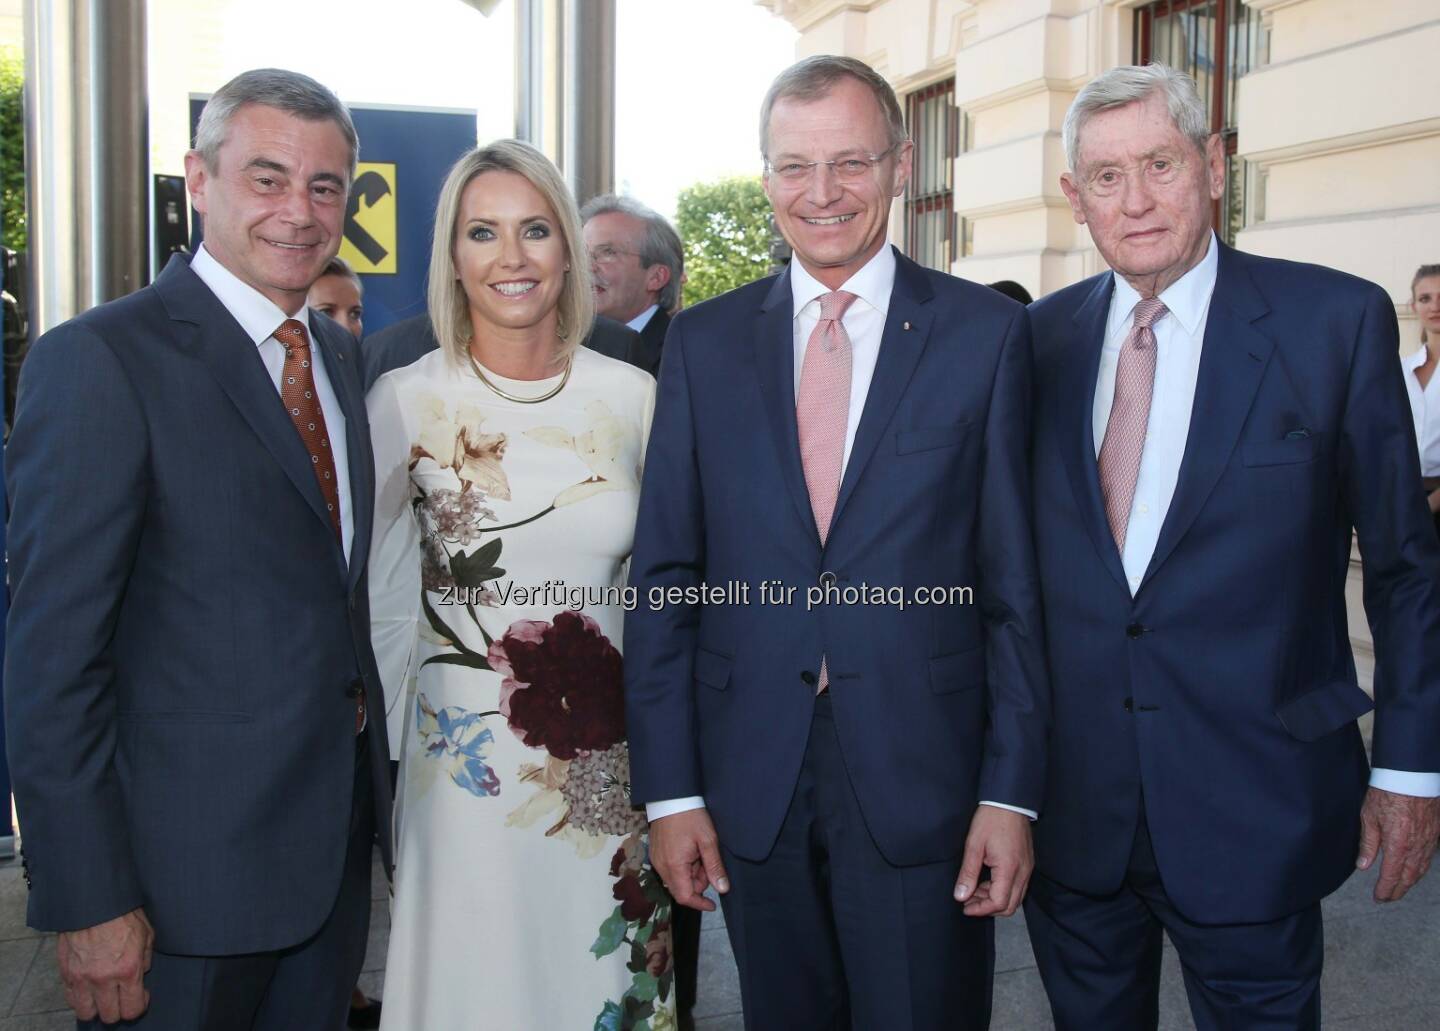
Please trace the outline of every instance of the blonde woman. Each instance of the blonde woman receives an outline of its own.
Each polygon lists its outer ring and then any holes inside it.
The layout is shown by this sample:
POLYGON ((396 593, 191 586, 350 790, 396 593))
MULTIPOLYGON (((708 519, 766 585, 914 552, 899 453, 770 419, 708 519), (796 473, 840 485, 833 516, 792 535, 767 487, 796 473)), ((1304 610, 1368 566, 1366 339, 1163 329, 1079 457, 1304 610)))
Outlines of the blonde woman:
POLYGON ((649 864, 644 816, 630 806, 619 647, 624 601, 622 566, 631 549, 641 461, 656 389, 649 374, 580 346, 593 320, 593 292, 575 206, 553 164, 527 144, 503 140, 463 156, 447 177, 438 207, 430 269, 429 310, 440 349, 376 381, 368 400, 377 464, 377 512, 371 570, 373 637, 387 696, 387 718, 401 757, 397 868, 382 1027, 388 1029, 674 1027, 669 898, 649 864))
POLYGON ((1433 375, 1440 361, 1440 264, 1427 264, 1419 267, 1412 278, 1411 308, 1420 323, 1420 348, 1401 358, 1421 462, 1421 471, 1431 513, 1440 532, 1440 382, 1433 375))

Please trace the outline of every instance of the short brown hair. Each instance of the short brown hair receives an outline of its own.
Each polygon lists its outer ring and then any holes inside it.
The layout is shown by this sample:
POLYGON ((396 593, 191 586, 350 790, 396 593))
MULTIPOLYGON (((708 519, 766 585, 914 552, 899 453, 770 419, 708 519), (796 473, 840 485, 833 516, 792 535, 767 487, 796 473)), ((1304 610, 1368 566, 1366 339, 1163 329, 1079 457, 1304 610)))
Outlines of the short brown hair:
POLYGON ((828 95, 840 79, 849 77, 859 81, 871 90, 885 117, 889 136, 889 143, 892 148, 910 138, 895 91, 886 80, 865 63, 853 58, 834 55, 816 55, 798 62, 780 73, 771 85, 763 101, 760 116, 760 148, 762 156, 768 160, 769 124, 774 105, 782 98, 792 98, 804 101, 817 100, 828 95))

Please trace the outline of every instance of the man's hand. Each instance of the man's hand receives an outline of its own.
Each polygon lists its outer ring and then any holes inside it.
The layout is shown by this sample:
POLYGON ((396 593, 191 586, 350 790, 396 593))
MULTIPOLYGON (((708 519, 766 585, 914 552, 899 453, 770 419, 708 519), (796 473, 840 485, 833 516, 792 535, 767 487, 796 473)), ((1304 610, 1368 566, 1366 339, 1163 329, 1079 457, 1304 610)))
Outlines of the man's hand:
POLYGON ((1427 495, 1427 500, 1430 512, 1433 514, 1440 514, 1440 489, 1430 491, 1427 495))
POLYGON ((982 805, 977 808, 967 837, 961 869, 955 886, 955 899, 963 904, 966 916, 981 917, 996 915, 1012 916, 1023 900, 1034 866, 1034 857, 1029 818, 1024 815, 993 806, 982 805), (989 866, 991 880, 979 883, 982 866, 989 866))
POLYGON ((58 966, 65 988, 66 999, 79 1021, 98 1019, 107 1024, 139 1018, 148 1007, 149 996, 142 979, 151 966, 154 933, 142 909, 138 909, 88 929, 59 933, 57 945, 58 966))
POLYGON ((1368 791, 1361 810, 1362 831, 1357 867, 1362 870, 1369 869, 1379 852, 1383 856, 1380 875, 1373 892, 1376 902, 1397 901, 1428 872, 1440 835, 1440 799, 1403 795, 1371 787, 1368 791))
POLYGON ((652 863, 677 903, 701 911, 713 911, 716 905, 702 895, 712 883, 721 895, 729 891, 729 882, 719 852, 718 839, 712 822, 705 808, 697 808, 662 818, 650 823, 650 854, 652 863))

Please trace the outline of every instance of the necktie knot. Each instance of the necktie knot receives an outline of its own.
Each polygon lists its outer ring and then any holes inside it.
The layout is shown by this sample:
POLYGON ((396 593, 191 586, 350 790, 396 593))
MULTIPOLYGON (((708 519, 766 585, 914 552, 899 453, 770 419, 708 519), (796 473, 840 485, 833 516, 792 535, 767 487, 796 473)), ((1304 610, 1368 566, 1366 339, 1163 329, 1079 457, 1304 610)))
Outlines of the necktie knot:
POLYGON ((275 338, 286 348, 309 348, 308 334, 303 323, 295 319, 287 319, 274 334, 275 338))
POLYGON ((1134 326, 1138 328, 1150 328, 1158 320, 1168 313, 1168 307, 1157 297, 1143 299, 1136 304, 1134 311, 1134 326))
POLYGON ((820 321, 837 321, 841 320, 851 304, 857 299, 857 295, 844 291, 833 291, 820 296, 820 321))

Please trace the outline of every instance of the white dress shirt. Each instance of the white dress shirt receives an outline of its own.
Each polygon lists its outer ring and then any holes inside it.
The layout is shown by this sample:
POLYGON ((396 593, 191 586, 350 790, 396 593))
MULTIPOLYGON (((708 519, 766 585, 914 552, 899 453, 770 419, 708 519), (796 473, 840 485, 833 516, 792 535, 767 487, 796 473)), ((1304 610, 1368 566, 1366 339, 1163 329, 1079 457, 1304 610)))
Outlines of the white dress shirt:
POLYGON ((314 343, 315 332, 311 314, 302 302, 296 313, 285 313, 269 299, 233 274, 210 255, 202 243, 191 260, 190 268, 206 285, 256 345, 261 359, 278 394, 284 362, 284 347, 273 335, 286 319, 293 318, 304 322, 311 337, 312 369, 335 464, 341 519, 341 535, 345 558, 349 560, 354 527, 349 478, 346 421, 326 372, 323 348, 314 343))
MULTIPOLYGON (((841 473, 843 479, 877 362, 896 271, 895 251, 888 244, 840 286, 840 290, 857 295, 841 319, 852 346, 851 392, 841 473)), ((794 386, 797 404, 804 358, 810 337, 820 319, 820 297, 832 291, 812 276, 798 259, 789 263, 793 303, 794 386)), ((646 803, 647 817, 650 821, 705 806, 702 795, 646 803)), ((1036 812, 1005 804, 983 801, 979 803, 1017 812, 1035 820, 1036 812)))
MULTIPOLYGON (((1169 312, 1153 324, 1157 347, 1157 362, 1147 432, 1121 561, 1133 596, 1151 560, 1176 487, 1187 441, 1209 308, 1217 277, 1218 253, 1213 234, 1211 243, 1202 261, 1158 296, 1169 312)), ((1098 459, 1112 404, 1119 350, 1133 323, 1133 313, 1141 295, 1122 277, 1113 275, 1114 285, 1093 404, 1092 428, 1095 452, 1098 459)), ((1375 768, 1371 772, 1370 786, 1397 793, 1425 797, 1440 796, 1440 774, 1375 768)), ((1440 394, 1438 390, 1432 402, 1435 421, 1440 424, 1440 394)))
POLYGON ((626 323, 627 327, 637 332, 642 332, 645 327, 658 309, 658 304, 653 304, 626 323))
POLYGON ((1427 348, 1423 345, 1413 353, 1401 359, 1420 457, 1420 472, 1423 477, 1440 477, 1440 375, 1432 375, 1426 386, 1422 387, 1414 372, 1426 362, 1428 355, 1427 348))

